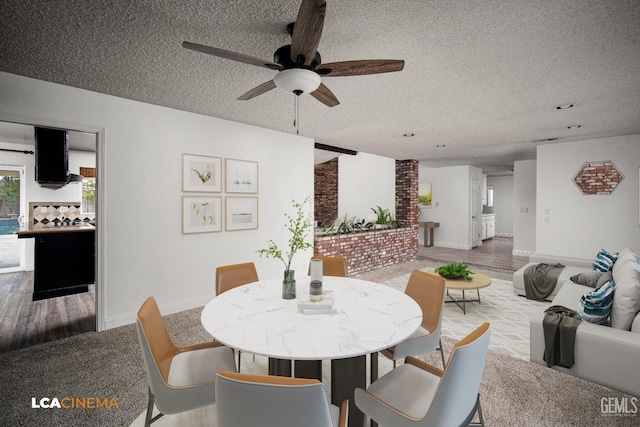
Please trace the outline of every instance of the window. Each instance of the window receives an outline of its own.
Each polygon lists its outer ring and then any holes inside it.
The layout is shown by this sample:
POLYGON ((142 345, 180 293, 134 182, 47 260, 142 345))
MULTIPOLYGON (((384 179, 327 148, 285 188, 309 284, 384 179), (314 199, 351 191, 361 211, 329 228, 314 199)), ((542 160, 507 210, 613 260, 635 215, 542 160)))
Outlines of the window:
POLYGON ((80 173, 83 177, 82 186, 82 194, 81 211, 84 213, 95 213, 96 193, 96 168, 90 168, 80 167, 80 173))

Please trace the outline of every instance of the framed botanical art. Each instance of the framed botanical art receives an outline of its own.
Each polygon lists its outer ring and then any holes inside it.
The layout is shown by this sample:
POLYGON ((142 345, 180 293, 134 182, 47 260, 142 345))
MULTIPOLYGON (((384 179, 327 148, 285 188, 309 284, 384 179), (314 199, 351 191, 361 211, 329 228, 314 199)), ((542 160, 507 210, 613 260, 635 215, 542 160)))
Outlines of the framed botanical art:
POLYGON ((225 166, 226 174, 226 192, 231 193, 258 193, 258 162, 254 161, 231 159, 227 158, 225 166))
POLYGON ((432 183, 419 183, 418 201, 420 205, 424 207, 431 208, 432 200, 432 183))
POLYGON ((187 234, 217 232, 222 230, 222 198, 209 196, 182 196, 183 209, 182 220, 182 233, 187 234))
POLYGON ((222 165, 221 158, 217 157, 186 154, 182 154, 183 171, 182 188, 184 192, 222 192, 222 172, 221 174, 222 165))
POLYGON ((226 209, 225 216, 226 224, 225 229, 229 231, 239 230, 258 229, 258 197, 226 197, 226 209))

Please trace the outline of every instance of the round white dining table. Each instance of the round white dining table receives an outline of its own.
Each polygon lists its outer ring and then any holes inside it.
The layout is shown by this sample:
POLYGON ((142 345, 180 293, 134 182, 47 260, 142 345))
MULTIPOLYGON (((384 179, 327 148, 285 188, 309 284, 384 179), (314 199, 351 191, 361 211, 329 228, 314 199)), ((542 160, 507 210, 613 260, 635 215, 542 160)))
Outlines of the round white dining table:
POLYGON ((381 284, 350 278, 325 276, 323 280, 323 290, 333 292, 335 314, 305 314, 298 309, 298 299, 309 293, 309 278, 297 279, 297 294, 299 298, 288 300, 282 299, 282 281, 273 279, 255 282, 229 290, 213 298, 205 307, 201 316, 202 325, 216 340, 234 349, 279 359, 306 360, 338 359, 364 355, 382 350, 401 342, 415 331, 421 323, 422 313, 418 304, 406 294, 381 284))
POLYGON ((263 280, 234 288, 214 297, 205 307, 201 315, 201 321, 205 329, 218 341, 230 347, 241 351, 270 357, 270 373, 272 360, 319 361, 328 359, 332 360, 331 401, 338 404, 345 398, 350 398, 350 423, 361 426, 363 416, 353 403, 353 392, 356 387, 366 387, 366 356, 371 353, 372 375, 377 376, 377 352, 401 342, 413 333, 421 324, 422 316, 421 308, 412 298, 397 290, 381 284, 352 278, 325 276, 323 280, 323 290, 333 293, 335 313, 317 314, 306 314, 298 308, 299 299, 308 299, 310 277, 296 277, 298 298, 289 300, 282 299, 282 279, 263 280))

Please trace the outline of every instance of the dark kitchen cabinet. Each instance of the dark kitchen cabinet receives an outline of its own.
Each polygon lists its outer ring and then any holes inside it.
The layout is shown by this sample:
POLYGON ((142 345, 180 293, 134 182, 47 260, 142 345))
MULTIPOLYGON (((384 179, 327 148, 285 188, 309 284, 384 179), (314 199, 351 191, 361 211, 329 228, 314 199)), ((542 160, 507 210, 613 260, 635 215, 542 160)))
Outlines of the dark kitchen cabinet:
POLYGON ((94 283, 95 277, 95 233, 91 231, 76 232, 51 233, 41 234, 35 237, 35 253, 34 286, 33 301, 37 300, 84 292, 88 292, 88 285, 94 283))

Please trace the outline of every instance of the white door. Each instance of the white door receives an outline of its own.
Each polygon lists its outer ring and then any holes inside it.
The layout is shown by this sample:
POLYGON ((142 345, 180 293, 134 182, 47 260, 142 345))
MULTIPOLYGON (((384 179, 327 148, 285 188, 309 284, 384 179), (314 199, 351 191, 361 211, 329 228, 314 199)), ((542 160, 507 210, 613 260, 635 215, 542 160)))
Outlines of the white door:
POLYGON ((471 176, 471 199, 470 203, 471 211, 471 246, 476 247, 482 245, 481 234, 481 207, 480 209, 481 199, 480 187, 481 185, 480 180, 475 176, 471 176))

